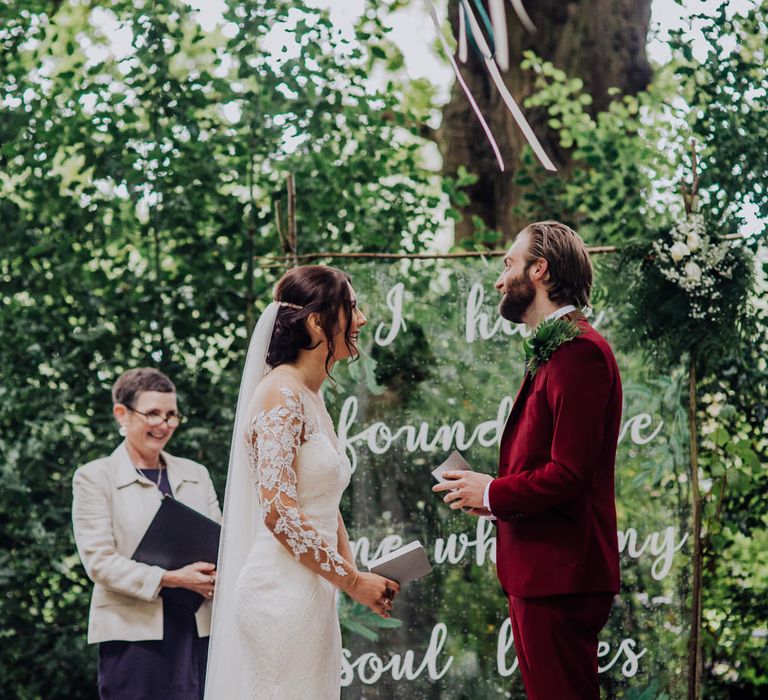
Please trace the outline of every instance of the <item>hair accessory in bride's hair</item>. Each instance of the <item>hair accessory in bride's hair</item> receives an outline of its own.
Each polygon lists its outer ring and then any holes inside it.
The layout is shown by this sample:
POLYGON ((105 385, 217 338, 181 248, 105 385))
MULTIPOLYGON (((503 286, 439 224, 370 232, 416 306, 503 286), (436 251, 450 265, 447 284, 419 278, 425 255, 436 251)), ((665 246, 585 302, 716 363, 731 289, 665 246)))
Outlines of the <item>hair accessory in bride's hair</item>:
POLYGON ((280 306, 282 306, 290 308, 296 310, 301 310, 305 307, 292 303, 278 300, 276 300, 276 303, 280 306))

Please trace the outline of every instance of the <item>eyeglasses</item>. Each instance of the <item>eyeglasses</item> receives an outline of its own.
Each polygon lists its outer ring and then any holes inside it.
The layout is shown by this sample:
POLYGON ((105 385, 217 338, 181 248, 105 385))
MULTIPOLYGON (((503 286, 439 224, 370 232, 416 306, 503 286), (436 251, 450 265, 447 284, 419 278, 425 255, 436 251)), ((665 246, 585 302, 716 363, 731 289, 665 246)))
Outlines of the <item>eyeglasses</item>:
POLYGON ((166 422, 169 428, 177 428, 183 420, 183 416, 181 414, 174 412, 169 412, 164 418, 159 411, 153 411, 146 413, 137 410, 129 406, 125 406, 131 411, 143 416, 147 424, 152 427, 156 427, 166 422))

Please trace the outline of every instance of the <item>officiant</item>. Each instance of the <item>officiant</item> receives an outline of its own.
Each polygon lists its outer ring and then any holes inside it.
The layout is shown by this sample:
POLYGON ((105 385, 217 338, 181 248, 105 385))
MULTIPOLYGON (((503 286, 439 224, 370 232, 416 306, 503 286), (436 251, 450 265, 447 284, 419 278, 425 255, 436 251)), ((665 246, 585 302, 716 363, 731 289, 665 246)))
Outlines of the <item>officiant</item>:
POLYGON ((182 423, 174 384, 166 375, 153 368, 136 368, 123 373, 112 387, 113 413, 123 440, 112 453, 78 468, 73 479, 73 526, 77 549, 88 576, 94 583, 88 626, 88 643, 98 644, 98 684, 100 698, 127 700, 162 698, 166 700, 197 700, 203 696, 211 613, 216 577, 215 562, 196 562, 177 570, 167 570, 130 559, 166 495, 219 522, 222 514, 207 468, 196 462, 171 455, 163 449, 182 423), (207 598, 196 613, 158 595, 163 588, 187 588, 207 598))

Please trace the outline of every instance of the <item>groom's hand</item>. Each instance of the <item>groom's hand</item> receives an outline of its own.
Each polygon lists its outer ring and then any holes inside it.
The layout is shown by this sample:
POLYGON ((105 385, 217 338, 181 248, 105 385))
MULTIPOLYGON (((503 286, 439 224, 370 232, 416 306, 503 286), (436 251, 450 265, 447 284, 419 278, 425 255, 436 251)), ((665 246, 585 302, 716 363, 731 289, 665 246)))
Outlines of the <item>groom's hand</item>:
POLYGON ((432 490, 436 492, 447 492, 443 499, 452 509, 469 509, 470 514, 486 514, 483 505, 483 497, 486 486, 494 479, 490 475, 466 470, 446 471, 442 475, 446 482, 435 485, 432 490))

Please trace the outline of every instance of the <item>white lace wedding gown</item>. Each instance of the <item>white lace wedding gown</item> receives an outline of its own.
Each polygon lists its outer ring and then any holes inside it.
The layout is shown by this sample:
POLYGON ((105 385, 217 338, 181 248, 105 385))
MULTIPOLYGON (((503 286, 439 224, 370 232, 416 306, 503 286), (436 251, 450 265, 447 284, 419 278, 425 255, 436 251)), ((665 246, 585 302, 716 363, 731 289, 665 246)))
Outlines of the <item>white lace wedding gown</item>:
POLYGON ((309 414, 304 396, 281 386, 282 401, 267 410, 261 410, 250 421, 247 435, 249 458, 263 516, 278 516, 273 531, 261 520, 247 560, 237 579, 234 601, 241 647, 243 697, 259 700, 336 700, 340 697, 341 639, 334 585, 304 564, 302 559, 340 576, 347 575, 337 548, 338 510, 341 496, 350 481, 351 469, 348 459, 337 450, 335 436, 323 433, 316 418, 309 414))

